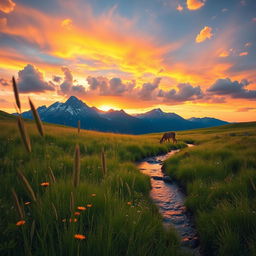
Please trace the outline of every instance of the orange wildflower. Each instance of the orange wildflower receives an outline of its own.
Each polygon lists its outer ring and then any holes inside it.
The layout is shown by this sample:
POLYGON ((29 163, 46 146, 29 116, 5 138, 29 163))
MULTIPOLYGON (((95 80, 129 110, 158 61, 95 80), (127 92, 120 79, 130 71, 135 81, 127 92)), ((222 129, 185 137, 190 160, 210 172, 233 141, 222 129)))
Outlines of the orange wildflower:
POLYGON ((90 195, 94 197, 97 195, 94 193, 92 194, 90 195))
POLYGON ((75 238, 79 240, 84 240, 86 237, 87 239, 87 237, 81 234, 75 234, 74 237, 75 238))
POLYGON ((77 222, 77 218, 74 218, 73 222, 77 222))
POLYGON ((25 220, 21 220, 17 222, 16 225, 16 226, 20 226, 25 224, 27 222, 25 220))
POLYGON ((49 182, 42 182, 40 185, 44 187, 45 187, 49 186, 49 182))
POLYGON ((128 206, 129 205, 133 204, 131 202, 127 202, 128 206))
POLYGON ((76 216, 80 215, 80 212, 75 212, 74 215, 76 216))
POLYGON ((87 207, 90 208, 94 205, 91 204, 87 204, 87 207))
POLYGON ((62 219, 62 222, 66 222, 66 219, 62 219))
POLYGON ((27 201, 29 202, 26 202, 23 204, 28 205, 32 202, 27 201))
POLYGON ((78 206, 77 209, 82 211, 86 210, 86 207, 80 206, 78 206))

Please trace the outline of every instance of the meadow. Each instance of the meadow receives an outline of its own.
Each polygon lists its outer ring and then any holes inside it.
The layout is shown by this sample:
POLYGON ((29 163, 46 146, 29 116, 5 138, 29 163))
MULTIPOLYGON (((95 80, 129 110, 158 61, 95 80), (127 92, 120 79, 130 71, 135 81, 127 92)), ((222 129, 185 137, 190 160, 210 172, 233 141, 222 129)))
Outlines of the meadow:
POLYGON ((0 219, 0 255, 151 255, 189 255, 181 249, 179 240, 174 229, 164 230, 160 214, 149 198, 150 180, 136 168, 136 161, 145 157, 167 152, 172 149, 183 148, 180 152, 169 159, 164 165, 165 171, 181 185, 187 194, 186 206, 193 214, 199 234, 201 245, 205 255, 256 255, 256 160, 255 155, 256 123, 233 124, 214 128, 177 132, 178 143, 159 144, 160 134, 142 135, 138 136, 102 133, 78 129, 44 123, 44 136, 40 136, 34 121, 25 120, 25 124, 31 145, 31 153, 27 152, 19 133, 16 117, 0 112, 1 138, 0 157, 0 219), (186 148, 186 143, 194 143, 196 147, 186 148), (78 168, 81 173, 75 173, 78 168))
POLYGON ((150 189, 150 179, 138 171, 134 162, 147 156, 166 152, 173 148, 185 147, 184 142, 176 145, 159 144, 159 135, 137 136, 110 134, 81 130, 80 133, 74 128, 44 124, 44 137, 40 136, 34 121, 25 121, 25 126, 31 143, 31 152, 28 153, 22 142, 19 132, 16 118, 0 113, 0 120, 1 130, 0 137, 1 141, 0 154, 1 158, 0 167, 0 215, 1 219, 0 230, 0 255, 185 255, 180 249, 178 238, 173 230, 166 231, 162 226, 160 215, 148 196, 150 189), (80 172, 79 177, 74 185, 74 172, 80 164, 80 172))
POLYGON ((178 133, 185 141, 195 143, 195 147, 189 148, 175 155, 164 163, 164 168, 166 173, 176 180, 183 188, 187 195, 186 206, 193 214, 200 237, 201 246, 205 255, 230 255, 234 256, 249 255, 256 255, 256 122, 248 123, 232 124, 209 129, 194 130, 178 133))

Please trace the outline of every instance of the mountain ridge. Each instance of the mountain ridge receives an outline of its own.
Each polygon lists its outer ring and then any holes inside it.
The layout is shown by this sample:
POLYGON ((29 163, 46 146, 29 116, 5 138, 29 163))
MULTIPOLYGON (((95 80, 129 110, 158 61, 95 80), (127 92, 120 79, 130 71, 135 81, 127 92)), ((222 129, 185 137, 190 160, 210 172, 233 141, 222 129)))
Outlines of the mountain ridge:
MULTIPOLYGON (((37 108, 39 114, 42 121, 76 127, 78 120, 80 120, 81 128, 84 129, 118 133, 135 134, 140 134, 158 132, 163 132, 173 130, 177 131, 182 130, 211 127, 227 124, 229 123, 215 118, 206 117, 202 118, 197 118, 193 117, 189 119, 185 119, 177 114, 175 113, 168 113, 163 111, 159 108, 153 109, 147 112, 140 114, 130 115, 123 110, 110 110, 105 112, 94 107, 90 107, 82 101, 74 96, 72 96, 63 103, 56 102, 47 107, 45 105, 37 108)), ((32 111, 26 111, 22 113, 23 118, 33 119, 32 111)))

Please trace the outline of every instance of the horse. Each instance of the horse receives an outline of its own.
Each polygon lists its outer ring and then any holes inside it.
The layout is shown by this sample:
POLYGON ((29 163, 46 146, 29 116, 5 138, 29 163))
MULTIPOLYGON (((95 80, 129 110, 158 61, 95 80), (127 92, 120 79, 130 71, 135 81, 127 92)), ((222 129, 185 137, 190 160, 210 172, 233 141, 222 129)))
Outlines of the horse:
POLYGON ((176 141, 175 134, 176 136, 175 132, 166 132, 166 134, 165 132, 160 140, 160 143, 164 143, 162 142, 166 141, 170 142, 170 138, 172 139, 173 143, 177 143, 177 139, 176 141))

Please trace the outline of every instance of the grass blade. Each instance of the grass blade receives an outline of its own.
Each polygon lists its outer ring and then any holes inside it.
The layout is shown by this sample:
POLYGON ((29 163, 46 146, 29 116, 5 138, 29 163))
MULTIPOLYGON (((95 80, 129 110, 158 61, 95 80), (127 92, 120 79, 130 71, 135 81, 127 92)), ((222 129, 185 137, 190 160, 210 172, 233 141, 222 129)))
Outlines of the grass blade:
POLYGON ((102 170, 103 174, 105 175, 107 171, 106 164, 106 158, 104 150, 102 150, 101 155, 102 170))
POLYGON ((23 220, 25 216, 24 212, 21 207, 19 202, 18 197, 15 190, 12 188, 11 190, 15 205, 17 212, 19 216, 20 220, 23 220))
POLYGON ((80 127, 81 123, 80 125, 80 120, 78 120, 78 135, 80 132, 80 127))
POLYGON ((18 171, 18 173, 28 193, 30 197, 33 201, 36 201, 36 197, 34 192, 30 184, 24 174, 20 171, 18 171))
POLYGON ((36 123, 37 128, 39 132, 42 137, 44 136, 44 131, 42 123, 38 113, 33 103, 29 97, 29 101, 30 107, 32 111, 34 118, 34 119, 36 123))
POLYGON ((80 149, 78 144, 77 144, 75 149, 74 160, 73 178, 73 186, 76 187, 79 185, 80 177, 80 149))
POLYGON ((29 154, 31 151, 31 146, 29 136, 27 134, 24 124, 24 122, 20 115, 19 115, 17 119, 18 125, 19 130, 21 138, 25 147, 29 154))
POLYGON ((19 97, 19 94, 16 82, 14 76, 12 78, 12 82, 15 99, 17 107, 18 106, 20 112, 21 114, 21 105, 19 97))

